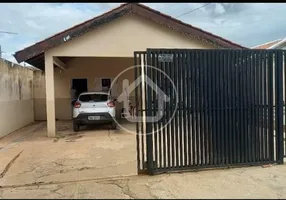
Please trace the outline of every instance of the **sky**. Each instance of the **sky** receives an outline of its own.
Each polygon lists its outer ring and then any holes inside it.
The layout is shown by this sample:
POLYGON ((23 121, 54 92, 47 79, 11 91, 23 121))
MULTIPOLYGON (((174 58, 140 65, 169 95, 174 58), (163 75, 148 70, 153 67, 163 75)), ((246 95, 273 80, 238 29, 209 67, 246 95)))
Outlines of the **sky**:
MULTIPOLYGON (((252 47, 270 41, 286 37, 286 11, 286 3, 212 3, 202 7, 206 3, 143 3, 143 4, 180 20, 247 47, 252 47), (180 17, 178 16, 200 7, 201 8, 180 17)), ((17 33, 18 34, 8 34, 0 33, 0 43, 3 52, 2 57, 13 62, 17 62, 12 55, 15 52, 44 39, 54 34, 98 15, 106 12, 120 5, 120 3, 0 3, 0 31, 5 31, 17 33)))

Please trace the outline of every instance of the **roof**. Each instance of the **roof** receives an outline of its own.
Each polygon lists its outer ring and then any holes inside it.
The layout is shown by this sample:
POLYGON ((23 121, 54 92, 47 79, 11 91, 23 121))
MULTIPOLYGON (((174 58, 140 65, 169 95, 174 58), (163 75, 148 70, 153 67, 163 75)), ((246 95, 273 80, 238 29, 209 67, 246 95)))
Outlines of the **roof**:
POLYGON ((223 38, 201 29, 185 23, 144 5, 137 3, 125 3, 114 9, 101 15, 84 22, 54 35, 48 38, 34 44, 22 50, 16 52, 14 56, 19 63, 24 61, 30 64, 40 68, 44 68, 44 52, 50 49, 58 46, 62 44, 68 40, 72 40, 98 27, 108 23, 118 18, 130 13, 135 14, 142 17, 155 22, 179 32, 212 44, 221 48, 242 49, 247 48, 232 42, 223 38))
POLYGON ((4 58, 0 58, 0 62, 3 62, 7 64, 12 67, 16 65, 16 66, 26 68, 33 71, 38 71, 39 69, 33 66, 29 65, 25 65, 25 62, 24 65, 22 65, 18 63, 8 60, 4 58))
POLYGON ((270 47, 268 49, 279 49, 280 46, 281 48, 281 44, 282 45, 286 43, 286 38, 283 39, 279 42, 274 44, 270 47), (278 48, 277 48, 277 47, 278 47, 278 48))
POLYGON ((271 49, 275 44, 275 46, 281 42, 282 40, 283 42, 283 39, 280 39, 272 41, 259 45, 258 45, 254 47, 251 48, 253 49, 271 49))

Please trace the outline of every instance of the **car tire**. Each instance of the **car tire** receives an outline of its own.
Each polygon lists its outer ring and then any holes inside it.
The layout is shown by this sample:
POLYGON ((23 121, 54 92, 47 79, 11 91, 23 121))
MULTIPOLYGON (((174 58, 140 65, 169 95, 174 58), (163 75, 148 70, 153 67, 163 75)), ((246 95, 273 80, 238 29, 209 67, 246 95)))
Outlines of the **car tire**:
POLYGON ((112 122, 111 128, 113 129, 111 130, 116 130, 117 128, 117 124, 114 122, 112 122))
POLYGON ((80 128, 80 125, 76 123, 73 123, 73 130, 74 132, 78 132, 80 128))

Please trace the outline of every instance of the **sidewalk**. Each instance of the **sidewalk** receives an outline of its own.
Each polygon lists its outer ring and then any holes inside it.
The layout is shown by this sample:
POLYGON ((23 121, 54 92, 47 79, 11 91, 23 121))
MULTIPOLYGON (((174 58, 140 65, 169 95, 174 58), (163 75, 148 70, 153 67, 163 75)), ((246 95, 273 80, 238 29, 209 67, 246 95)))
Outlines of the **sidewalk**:
POLYGON ((114 179, 105 179, 89 181, 71 182, 53 184, 26 186, 17 186, 0 189, 0 198, 90 198, 122 198, 126 199, 135 198, 149 198, 153 199, 158 198, 232 198, 249 199, 286 198, 286 165, 278 165, 265 168, 259 167, 240 168, 223 170, 214 170, 194 172, 167 174, 152 176, 132 176, 124 178, 114 179))

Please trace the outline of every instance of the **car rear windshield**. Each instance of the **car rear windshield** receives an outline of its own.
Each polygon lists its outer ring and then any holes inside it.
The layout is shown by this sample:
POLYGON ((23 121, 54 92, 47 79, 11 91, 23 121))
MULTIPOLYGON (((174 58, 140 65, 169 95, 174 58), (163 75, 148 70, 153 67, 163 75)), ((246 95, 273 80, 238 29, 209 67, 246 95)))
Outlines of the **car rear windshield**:
POLYGON ((108 100, 108 95, 104 94, 83 94, 85 95, 80 95, 79 100, 83 102, 103 102, 108 100))

